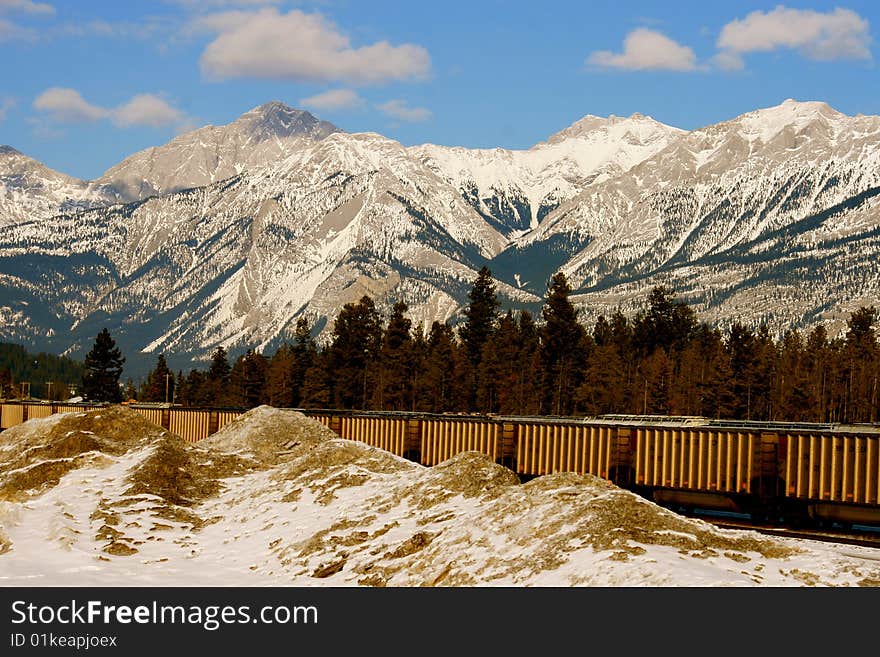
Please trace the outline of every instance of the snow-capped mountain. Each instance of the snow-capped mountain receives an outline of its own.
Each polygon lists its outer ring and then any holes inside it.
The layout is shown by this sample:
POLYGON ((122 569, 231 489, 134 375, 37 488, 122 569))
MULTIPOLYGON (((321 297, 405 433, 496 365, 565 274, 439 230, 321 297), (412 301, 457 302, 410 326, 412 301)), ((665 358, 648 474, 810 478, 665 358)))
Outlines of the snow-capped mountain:
POLYGON ((125 160, 89 188, 113 190, 134 202, 69 213, 18 214, 0 234, 0 338, 60 351, 86 349, 99 329, 107 325, 127 351, 205 357, 218 343, 232 349, 266 348, 290 337, 296 318, 308 314, 324 330, 343 304, 370 294, 382 310, 404 298, 415 324, 457 318, 479 267, 490 266, 505 306, 538 308, 550 274, 564 269, 588 318, 619 306, 629 311, 642 302, 649 286, 670 284, 710 320, 769 321, 775 329, 841 320, 856 306, 876 303, 880 289, 880 265, 875 263, 880 237, 880 117, 846 116, 821 103, 787 102, 688 133, 637 114, 627 118, 586 117, 526 151, 474 150, 428 145, 409 147, 373 133, 349 134, 276 102, 259 107, 225 127, 206 127, 125 160))
POLYGON ((769 321, 773 326, 800 325, 839 318, 844 306, 855 306, 878 296, 877 267, 872 262, 880 220, 876 195, 880 181, 880 117, 843 115, 823 103, 786 101, 777 107, 757 111, 684 135, 622 175, 595 185, 560 207, 535 230, 518 240, 512 251, 522 257, 543 251, 548 243, 565 244, 560 264, 574 287, 588 293, 580 300, 586 304, 601 297, 610 308, 660 282, 672 285, 713 318, 769 321))
POLYGON ((340 130, 336 126, 316 118, 308 112, 291 108, 276 100, 255 108, 226 126, 208 126, 180 135, 165 145, 138 152, 107 171, 97 182, 114 189, 125 200, 140 200, 150 196, 206 185, 240 174, 244 171, 282 159, 302 146, 322 139, 340 130))
MULTIPOLYGON (((508 240, 460 197, 459 192, 409 154, 401 144, 378 135, 337 133, 305 145, 281 161, 249 170, 218 183, 122 205, 11 226, 0 239, 0 292, 12 302, 3 308, 7 336, 20 341, 36 331, 45 341, 57 337, 78 349, 87 348, 97 327, 108 321, 116 326, 122 344, 130 350, 203 355, 217 345, 266 347, 291 335, 296 318, 305 312, 320 320, 333 319, 341 306, 369 293, 382 306, 406 298, 414 321, 424 324, 453 317, 479 269, 506 246, 508 240), (34 321, 34 307, 45 311, 38 323, 34 321), (52 275, 66 277, 54 286, 49 281, 52 275)), ((499 292, 512 303, 537 303, 537 297, 501 283, 499 292)))
POLYGON ((685 132, 635 113, 628 118, 587 116, 543 142, 523 151, 500 149, 472 149, 427 145, 410 148, 410 152, 458 189, 463 197, 488 221, 500 229, 509 237, 515 237, 535 229, 546 216, 562 203, 584 190, 587 186, 619 175, 662 149, 685 132))
POLYGON ((37 219, 94 207, 105 206, 118 201, 111 191, 99 185, 80 180, 55 171, 9 146, 0 146, 0 226, 30 219, 37 219))

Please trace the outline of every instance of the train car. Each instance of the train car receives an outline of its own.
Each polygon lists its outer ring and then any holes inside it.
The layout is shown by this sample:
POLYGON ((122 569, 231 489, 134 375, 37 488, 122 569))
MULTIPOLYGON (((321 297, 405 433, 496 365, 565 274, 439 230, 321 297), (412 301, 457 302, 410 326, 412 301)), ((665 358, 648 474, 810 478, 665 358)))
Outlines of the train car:
MULTIPOLYGON (((710 509, 746 513, 755 519, 787 523, 814 522, 880 526, 880 426, 718 420, 688 416, 607 415, 588 418, 411 413, 297 409, 319 421, 344 438, 363 442, 431 467, 463 451, 477 450, 517 473, 523 480, 556 472, 587 473, 602 477, 666 506, 681 510, 710 509)), ((245 409, 192 409, 160 404, 130 404, 132 409, 193 443, 221 429, 241 414, 245 409)), ((0 429, 9 428, 35 417, 96 407, 86 404, 14 403, 0 403, 0 429)))

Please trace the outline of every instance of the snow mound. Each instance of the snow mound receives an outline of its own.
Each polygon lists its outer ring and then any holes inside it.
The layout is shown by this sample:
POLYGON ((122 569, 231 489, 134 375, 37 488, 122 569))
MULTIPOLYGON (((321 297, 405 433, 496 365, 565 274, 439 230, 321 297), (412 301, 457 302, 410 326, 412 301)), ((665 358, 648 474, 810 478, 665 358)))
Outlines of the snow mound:
POLYGON ((0 442, 0 500, 20 500, 39 493, 57 484, 64 474, 77 468, 106 462, 107 457, 122 455, 132 450, 143 447, 160 438, 170 438, 172 434, 152 423, 136 412, 122 407, 109 407, 90 411, 59 414, 43 419, 35 419, 3 432, 0 442))
POLYGON ((121 407, 30 422, 0 436, 0 476, 5 494, 0 500, 0 584, 133 586, 253 585, 408 586, 642 586, 869 585, 880 582, 878 550, 766 538, 754 532, 722 531, 707 523, 677 515, 597 477, 567 473, 547 475, 521 485, 516 475, 479 452, 464 452, 430 469, 367 445, 338 438, 323 425, 296 412, 261 407, 248 412, 210 438, 192 446, 121 407), (20 474, 60 459, 72 459, 40 476, 35 485, 20 474))

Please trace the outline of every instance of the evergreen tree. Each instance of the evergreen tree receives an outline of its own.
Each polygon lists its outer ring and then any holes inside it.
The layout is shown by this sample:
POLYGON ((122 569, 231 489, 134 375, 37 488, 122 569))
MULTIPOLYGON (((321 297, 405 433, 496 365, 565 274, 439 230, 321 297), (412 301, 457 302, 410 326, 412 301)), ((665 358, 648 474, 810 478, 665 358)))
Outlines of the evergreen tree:
POLYGON ((381 321, 373 300, 365 296, 356 304, 345 304, 336 319, 332 334, 332 341, 328 349, 329 369, 334 373, 334 404, 340 408, 368 408, 377 372, 376 366, 381 345, 382 330, 381 321))
POLYGON ((264 399, 263 393, 268 365, 267 359, 260 354, 249 348, 246 353, 237 359, 230 375, 230 385, 234 396, 232 401, 235 406, 243 406, 248 409, 253 408, 263 403, 264 399))
POLYGON ((587 333, 577 320, 578 313, 569 300, 570 287, 563 272, 558 272, 552 278, 548 287, 547 299, 542 312, 544 323, 540 330, 544 393, 543 412, 553 414, 571 414, 573 406, 574 391, 579 384, 581 369, 586 350, 587 333))
POLYGON ((468 306, 463 310, 466 320, 459 333, 463 347, 475 370, 477 369, 485 344, 489 339, 495 327, 500 305, 497 298, 495 285, 489 269, 485 266, 480 269, 468 296, 470 301, 468 306))
POLYGON ((166 402, 171 403, 174 399, 174 389, 176 382, 173 374, 167 365, 164 354, 159 354, 157 360, 157 365, 149 374, 141 389, 141 393, 138 397, 139 401, 152 402, 166 402))
POLYGON ((186 388, 186 378, 185 378, 182 370, 179 370, 175 378, 175 385, 174 389, 175 393, 173 398, 174 404, 183 405, 185 401, 182 401, 188 397, 188 391, 186 388))
POLYGON ((805 357, 806 374, 810 391, 811 398, 815 400, 809 421, 820 422, 830 421, 830 382, 829 372, 831 368, 830 362, 831 358, 827 332, 823 326, 819 325, 810 332, 806 342, 805 357))
POLYGON ((0 368, 0 399, 6 399, 14 396, 12 375, 10 370, 7 366, 0 368))
POLYGON ((697 327, 696 314, 686 303, 675 301, 673 291, 662 286, 652 288, 648 298, 648 308, 637 315, 634 321, 634 343, 641 357, 649 356, 655 349, 662 348, 668 352, 673 351, 679 352, 690 342, 697 327))
POLYGON ((852 313, 847 323, 848 328, 845 338, 843 369, 846 383, 845 410, 842 415, 844 421, 855 422, 862 421, 875 422, 877 417, 878 383, 878 344, 874 325, 877 319, 876 307, 861 307, 852 313))
POLYGON ((182 388, 186 394, 177 400, 186 406, 197 407, 203 407, 217 405, 215 399, 216 390, 211 382, 208 381, 206 373, 197 369, 192 369, 187 375, 185 384, 182 388))
POLYGON ((302 399, 301 403, 304 408, 330 408, 333 404, 333 389, 327 352, 320 352, 314 357, 312 365, 305 371, 301 393, 302 399))
POLYGON ((516 402, 516 387, 519 380, 519 361, 518 326, 511 310, 499 319, 496 329, 485 344, 478 369, 476 398, 478 411, 485 413, 517 413, 516 402))
POLYGON ((539 414, 542 401, 541 387, 541 362, 540 339, 538 328, 530 312, 523 310, 517 316, 517 350, 515 394, 512 407, 505 412, 516 414, 535 415, 539 414))
POLYGON ((295 360, 292 346, 288 344, 282 344, 270 360, 266 371, 265 396, 268 404, 275 407, 282 408, 294 407, 293 371, 295 360))
POLYGON ((456 364, 459 359, 454 334, 449 324, 434 321, 427 339, 427 348, 421 390, 419 396, 421 409, 435 413, 457 410, 455 405, 457 400, 456 387, 459 380, 456 376, 456 364))
POLYGON ((210 381, 225 385, 229 383, 231 371, 231 367, 229 363, 227 353, 222 345, 216 348, 211 357, 211 364, 208 371, 207 378, 210 381))
POLYGON ((578 388, 576 394, 576 407, 577 411, 591 415, 597 415, 624 412, 626 394, 621 375, 623 368, 623 362, 618 353, 616 345, 610 341, 596 346, 587 360, 583 382, 578 388))
POLYGON ((756 372, 758 360, 759 349, 754 332, 749 328, 740 322, 734 322, 729 329, 726 346, 730 359, 730 367, 733 384, 732 389, 734 401, 733 414, 734 419, 754 419, 752 412, 754 405, 757 400, 754 396, 756 388, 756 372))
POLYGON ((94 345, 85 358, 82 380, 82 397, 88 401, 117 403, 122 401, 122 392, 119 385, 119 379, 122 373, 125 360, 108 331, 105 327, 97 336, 94 345))
POLYGON ((412 331, 412 337, 410 342, 409 359, 411 365, 410 372, 410 381, 409 385, 410 393, 410 406, 408 410, 413 411, 422 410, 422 392, 424 371, 427 357, 428 347, 427 339, 421 324, 417 324, 412 331))
POLYGON ((412 362, 412 340, 410 334, 411 320, 404 316, 408 308, 404 301, 398 301, 394 306, 383 336, 379 357, 379 365, 378 384, 376 388, 376 407, 382 410, 408 410, 412 404, 411 376, 412 362))
POLYGON ((200 397, 204 405, 217 406, 223 406, 234 405, 236 402, 234 393, 230 389, 231 366, 228 359, 228 355, 224 347, 220 345, 212 353, 211 362, 202 386, 200 397))
MULTIPOLYGON (((301 317, 297 320, 294 337, 295 341, 291 353, 293 361, 290 373, 291 399, 291 405, 298 408, 303 402, 303 394, 302 390, 305 384, 305 374, 315 363, 318 352, 317 346, 311 334, 311 328, 307 318, 301 317)), ((329 400, 323 404, 324 408, 329 404, 329 400)))

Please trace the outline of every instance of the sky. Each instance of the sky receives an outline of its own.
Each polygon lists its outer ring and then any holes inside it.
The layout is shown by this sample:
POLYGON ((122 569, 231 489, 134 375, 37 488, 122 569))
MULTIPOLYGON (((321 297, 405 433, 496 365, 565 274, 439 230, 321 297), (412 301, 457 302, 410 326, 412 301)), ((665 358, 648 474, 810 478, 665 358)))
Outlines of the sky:
POLYGON ((877 31, 880 24, 880 2, 860 1, 791 3, 757 2, 556 1, 448 0, 441 3, 341 0, 302 1, 268 0, 0 0, 0 141, 60 171, 84 179, 95 178, 127 156, 202 125, 228 123, 252 108, 275 99, 307 110, 349 132, 374 131, 409 145, 429 143, 475 147, 528 148, 587 114, 626 116, 638 112, 683 129, 694 129, 790 99, 823 101, 848 114, 880 114, 877 31))

